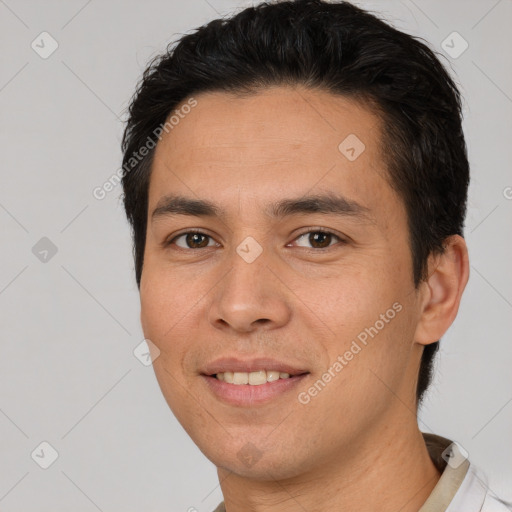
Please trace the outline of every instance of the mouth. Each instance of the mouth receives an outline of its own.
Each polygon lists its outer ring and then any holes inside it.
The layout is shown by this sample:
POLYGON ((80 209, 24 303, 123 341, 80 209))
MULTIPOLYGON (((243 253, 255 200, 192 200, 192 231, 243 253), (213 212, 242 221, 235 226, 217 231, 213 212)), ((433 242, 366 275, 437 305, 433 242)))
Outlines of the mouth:
POLYGON ((235 356, 219 358, 207 364, 200 372, 200 376, 205 384, 208 391, 218 400, 229 405, 239 407, 252 407, 280 399, 290 398, 290 394, 303 380, 308 378, 311 372, 301 365, 267 357, 258 357, 247 360, 242 360, 235 356))
POLYGON ((260 380, 264 383, 262 379, 265 374, 269 381, 273 381, 279 378, 287 378, 287 374, 291 377, 304 374, 310 371, 305 367, 282 361, 268 357, 256 357, 246 361, 234 356, 219 358, 205 365, 200 371, 201 375, 220 377, 219 380, 226 376, 227 382, 233 376, 235 384, 248 384, 250 379, 256 382, 260 380), (247 374, 247 383, 245 381, 247 374))
POLYGON ((311 372, 303 372, 292 375, 288 373, 262 370, 253 372, 221 372, 209 375, 202 374, 201 377, 204 382, 209 393, 220 402, 239 408, 252 408, 265 405, 269 403, 283 403, 283 400, 297 400, 298 388, 304 379, 308 378, 311 372))

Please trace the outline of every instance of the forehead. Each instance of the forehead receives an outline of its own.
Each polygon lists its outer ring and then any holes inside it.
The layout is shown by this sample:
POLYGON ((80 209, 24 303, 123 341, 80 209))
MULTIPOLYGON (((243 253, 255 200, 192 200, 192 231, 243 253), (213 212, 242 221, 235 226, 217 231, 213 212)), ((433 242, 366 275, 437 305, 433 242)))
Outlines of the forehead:
POLYGON ((221 92, 209 92, 194 96, 197 105, 166 133, 156 147, 153 164, 149 195, 150 214, 162 197, 171 192, 198 198, 207 198, 220 202, 233 202, 233 190, 237 190, 239 202, 246 198, 296 196, 320 190, 335 190, 363 205, 377 194, 383 195, 382 187, 388 187, 387 194, 394 195, 387 183, 387 174, 381 152, 381 120, 368 107, 353 99, 314 89, 283 87, 272 87, 243 97, 221 92))
POLYGON ((250 150, 258 162, 268 162, 269 156, 284 153, 291 159, 294 155, 285 152, 289 149, 305 149, 309 153, 313 150, 329 149, 327 156, 340 157, 338 145, 349 135, 353 135, 364 141, 371 154, 377 149, 380 138, 380 119, 369 107, 351 98, 332 94, 323 90, 275 86, 242 96, 221 92, 207 92, 195 96, 197 105, 187 114, 175 119, 179 123, 172 127, 159 144, 160 151, 171 149, 176 157, 193 157, 204 154, 221 158, 226 155, 233 159, 233 149, 237 148, 246 153, 250 150))

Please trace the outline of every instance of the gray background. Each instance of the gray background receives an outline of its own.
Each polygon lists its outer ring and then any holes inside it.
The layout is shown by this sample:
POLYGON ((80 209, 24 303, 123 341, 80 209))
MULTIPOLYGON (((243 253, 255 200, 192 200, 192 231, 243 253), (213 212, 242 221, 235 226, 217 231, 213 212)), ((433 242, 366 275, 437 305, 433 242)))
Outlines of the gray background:
MULTIPOLYGON (((1 154, 0 209, 1 245, 0 286, 1 355, 0 360, 0 510, 7 512, 34 510, 117 511, 195 510, 211 511, 222 498, 214 466, 203 456, 171 414, 161 394, 151 367, 144 366, 132 353, 143 338, 139 323, 139 301, 133 273, 130 235, 117 188, 100 201, 91 194, 118 170, 121 160, 120 143, 126 107, 148 59, 162 50, 169 41, 219 15, 250 3, 231 0, 149 1, 70 1, 0 0, 0 113, 1 154), (38 35, 47 30, 60 46, 45 60, 30 47, 33 40, 48 51, 51 43, 38 35), (51 453, 37 447, 46 440, 60 455, 47 470, 36 465, 51 453), (47 237, 58 250, 53 253, 43 237, 47 237)), ((401 29, 424 38, 442 54, 442 41, 455 30, 470 44, 459 58, 447 57, 466 97, 465 128, 473 172, 466 232, 471 258, 471 277, 456 321, 443 340, 436 378, 421 414, 421 428, 457 440, 469 453, 470 459, 487 473, 491 489, 512 500, 512 391, 511 380, 512 282, 510 269, 512 200, 511 151, 512 74, 511 45, 512 1, 443 1, 399 0, 357 3, 377 11, 401 29)))

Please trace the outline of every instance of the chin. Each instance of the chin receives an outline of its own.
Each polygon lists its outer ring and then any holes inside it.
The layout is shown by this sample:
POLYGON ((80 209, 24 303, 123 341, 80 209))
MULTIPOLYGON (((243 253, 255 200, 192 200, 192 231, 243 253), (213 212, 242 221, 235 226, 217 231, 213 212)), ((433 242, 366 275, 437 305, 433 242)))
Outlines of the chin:
POLYGON ((272 450, 268 453, 262 453, 257 447, 247 442, 241 449, 236 452, 231 452, 231 446, 224 450, 220 446, 218 452, 212 453, 211 449, 207 452, 203 451, 206 457, 218 468, 235 474, 241 477, 253 480, 265 481, 282 480, 290 479, 304 473, 307 469, 308 465, 306 461, 297 460, 296 453, 294 458, 289 458, 278 450, 272 450))

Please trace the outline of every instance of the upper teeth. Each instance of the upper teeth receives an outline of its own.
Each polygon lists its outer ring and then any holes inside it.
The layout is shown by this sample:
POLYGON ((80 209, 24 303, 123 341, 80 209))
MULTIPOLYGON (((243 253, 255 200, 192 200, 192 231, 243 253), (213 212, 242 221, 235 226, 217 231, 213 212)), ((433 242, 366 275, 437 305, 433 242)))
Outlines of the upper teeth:
POLYGON ((248 373, 246 372, 231 372, 217 373, 216 375, 217 379, 231 384, 235 384, 239 385, 242 384, 259 385, 278 380, 280 378, 285 379, 290 377, 290 374, 285 372, 262 370, 248 373))

